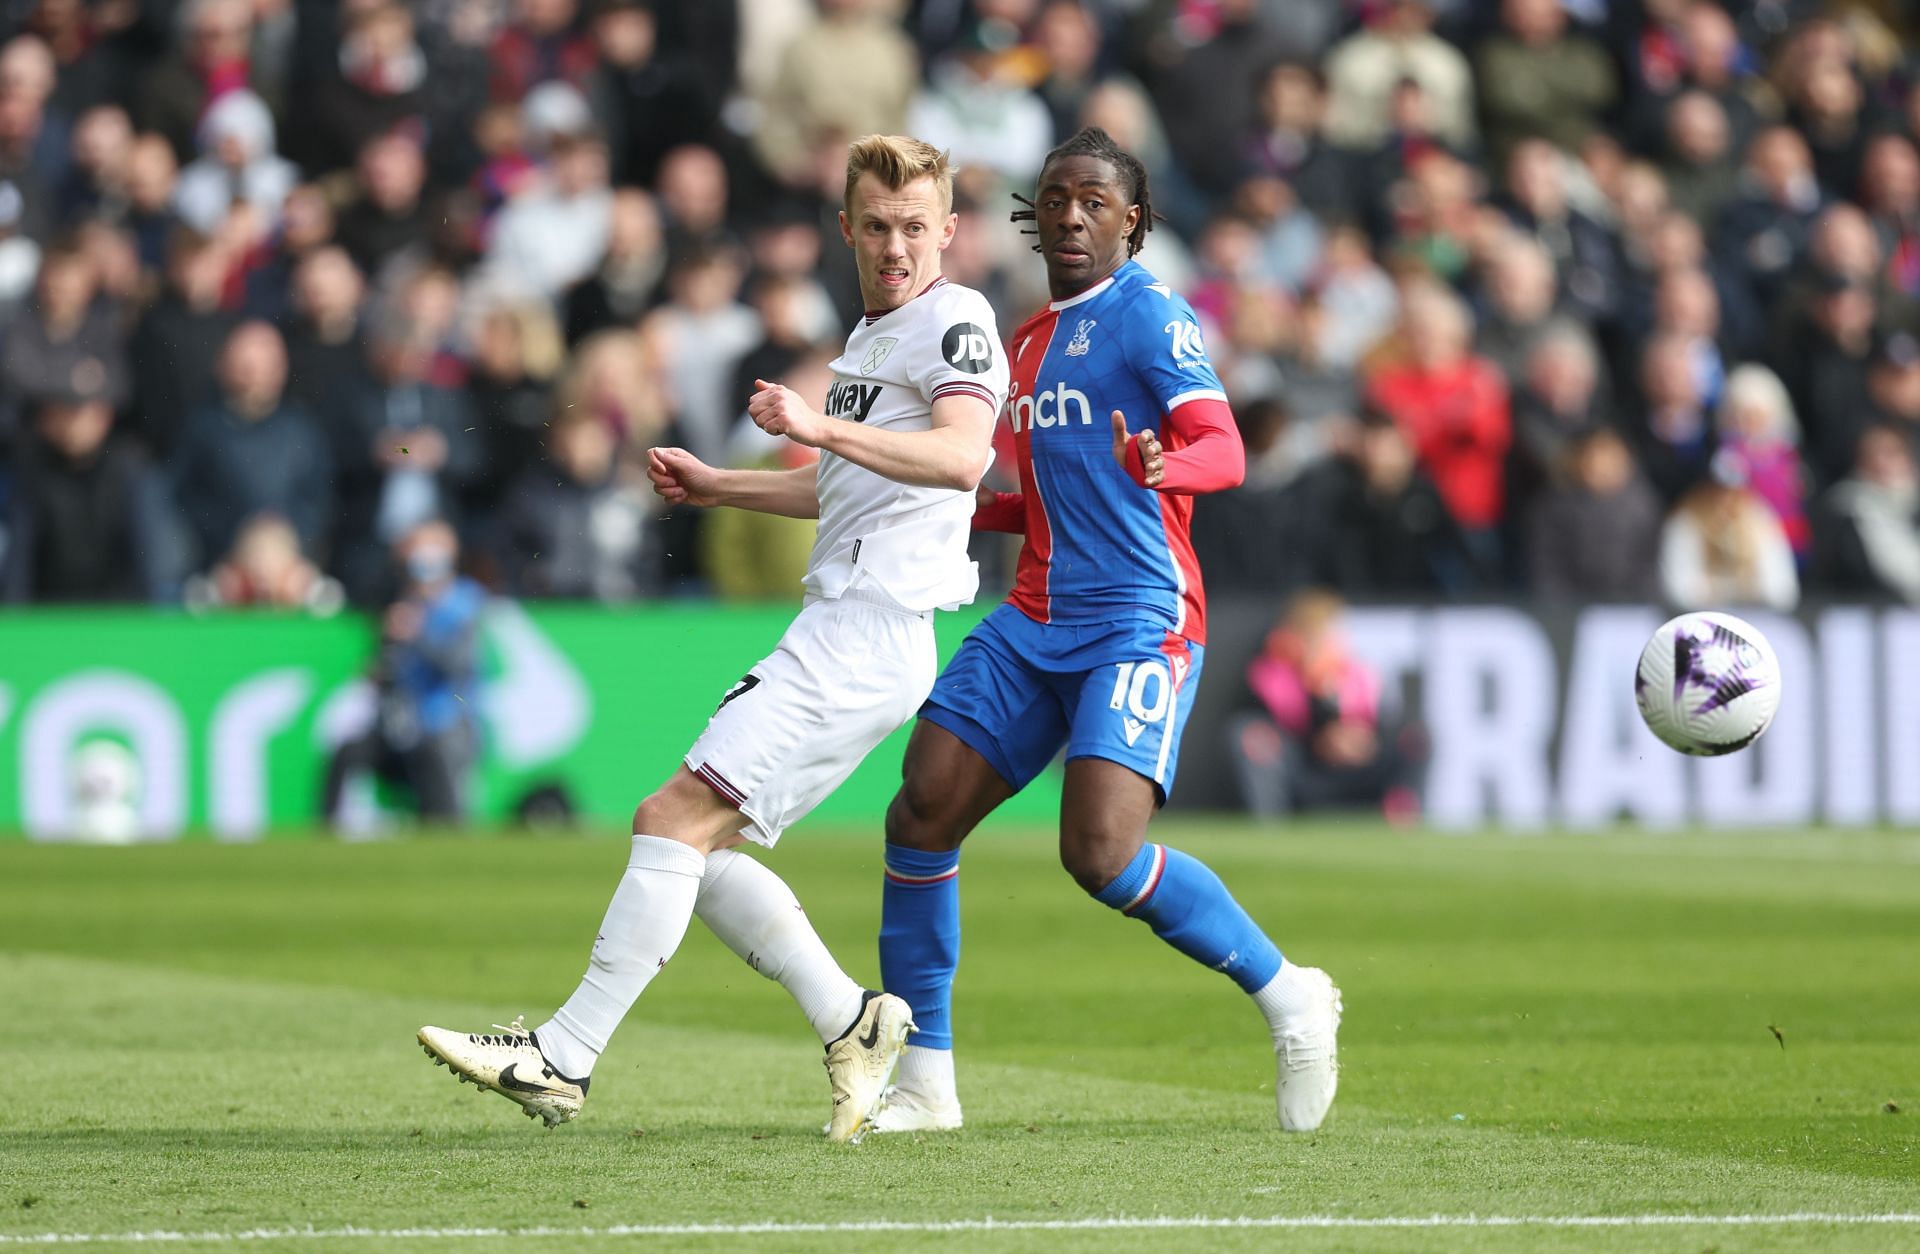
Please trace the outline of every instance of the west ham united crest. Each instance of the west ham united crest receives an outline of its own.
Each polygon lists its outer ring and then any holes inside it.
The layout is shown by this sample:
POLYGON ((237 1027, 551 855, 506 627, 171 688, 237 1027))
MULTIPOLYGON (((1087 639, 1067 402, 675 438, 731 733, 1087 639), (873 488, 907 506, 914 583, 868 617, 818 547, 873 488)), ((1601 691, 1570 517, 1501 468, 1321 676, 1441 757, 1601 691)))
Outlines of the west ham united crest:
POLYGON ((898 337, 883 337, 874 341, 859 367, 862 375, 869 375, 882 364, 898 341, 898 337))

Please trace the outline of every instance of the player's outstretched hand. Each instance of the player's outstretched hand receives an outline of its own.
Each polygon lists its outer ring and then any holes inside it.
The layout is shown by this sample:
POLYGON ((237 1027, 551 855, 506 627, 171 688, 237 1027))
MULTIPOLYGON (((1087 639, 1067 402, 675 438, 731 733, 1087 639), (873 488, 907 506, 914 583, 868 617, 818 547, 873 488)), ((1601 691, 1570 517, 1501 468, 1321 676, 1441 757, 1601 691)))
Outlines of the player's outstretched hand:
POLYGON ((1111 416, 1113 431, 1113 453, 1123 472, 1128 470, 1129 442, 1137 443, 1140 461, 1144 472, 1144 485, 1149 488, 1157 487, 1164 478, 1165 469, 1163 451, 1152 429, 1144 429, 1136 435, 1129 435, 1126 417, 1122 411, 1114 410, 1111 416))
POLYGON ((756 390, 749 403, 748 414, 759 427, 771 435, 784 435, 798 443, 810 447, 819 447, 823 436, 823 424, 827 421, 813 411, 792 389, 756 378, 754 385, 756 390))
POLYGON ((655 492, 669 503, 709 507, 720 504, 717 473, 690 452, 676 447, 656 447, 649 449, 647 471, 655 492))

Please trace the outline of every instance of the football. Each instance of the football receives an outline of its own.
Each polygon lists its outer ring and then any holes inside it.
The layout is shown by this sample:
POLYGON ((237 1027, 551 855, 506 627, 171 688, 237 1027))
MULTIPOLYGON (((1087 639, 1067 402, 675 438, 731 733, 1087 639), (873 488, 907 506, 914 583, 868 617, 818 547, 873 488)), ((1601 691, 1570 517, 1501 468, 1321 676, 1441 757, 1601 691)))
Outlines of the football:
POLYGON ((1775 653, 1758 628, 1740 618, 1718 612, 1692 612, 1675 617, 1656 630, 1640 655, 1635 680, 1636 704, 1647 727, 1665 744, 1685 754, 1717 757, 1745 748, 1765 732, 1775 717, 1781 696, 1781 677, 1775 653))

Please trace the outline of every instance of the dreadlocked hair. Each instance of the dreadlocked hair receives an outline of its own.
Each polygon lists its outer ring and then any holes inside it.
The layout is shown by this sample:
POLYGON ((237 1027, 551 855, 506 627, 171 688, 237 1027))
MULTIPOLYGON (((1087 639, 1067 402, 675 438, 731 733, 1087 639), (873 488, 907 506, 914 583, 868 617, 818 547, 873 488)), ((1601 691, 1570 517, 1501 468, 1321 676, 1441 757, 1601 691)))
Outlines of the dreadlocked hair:
MULTIPOLYGON (((1042 167, 1042 174, 1057 161, 1068 157, 1085 156, 1100 159, 1110 164, 1127 186, 1129 203, 1140 208, 1140 218, 1127 237, 1128 257, 1140 253, 1155 222, 1164 220, 1151 209, 1148 173, 1139 159, 1119 146, 1106 131, 1097 127, 1085 127, 1048 153, 1042 167)), ((1015 192, 1014 199, 1025 207, 1012 212, 1009 219, 1015 223, 1034 223, 1038 216, 1034 200, 1015 192)), ((1021 233, 1037 236, 1037 226, 1021 233)), ((1041 252, 1041 245, 1037 242, 1031 246, 1035 252, 1041 252)))

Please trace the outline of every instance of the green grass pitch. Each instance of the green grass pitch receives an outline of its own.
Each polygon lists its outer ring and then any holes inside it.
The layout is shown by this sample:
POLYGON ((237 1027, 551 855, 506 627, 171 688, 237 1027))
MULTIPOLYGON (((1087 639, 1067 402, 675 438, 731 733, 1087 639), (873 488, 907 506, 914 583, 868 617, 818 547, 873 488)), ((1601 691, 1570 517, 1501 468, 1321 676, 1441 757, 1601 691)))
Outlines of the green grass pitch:
MULTIPOLYGON (((1365 825, 1274 828, 1167 821, 1155 834, 1208 860, 1292 956, 1330 969, 1346 991, 1342 1092, 1326 1129, 1301 1138, 1277 1131, 1265 1028, 1237 990, 1080 894, 1059 868, 1048 832, 984 831, 962 863, 966 936, 956 1002, 964 1132, 835 1147, 818 1135, 828 1104, 817 1044, 783 993, 742 966, 698 925, 613 1043, 581 1122, 550 1132, 429 1065, 412 1039, 419 1023, 483 1026, 525 1012, 534 1024, 571 990, 624 855, 624 841, 499 835, 356 845, 317 841, 95 849, 0 844, 0 1075, 0 1254, 42 1234, 204 1234, 181 1248, 377 1249, 416 1240, 432 1249, 502 1248, 506 1229, 526 1248, 978 1249, 1601 1250, 1920 1249, 1920 923, 1920 836, 1835 834, 1509 838, 1393 835, 1365 825), (1086 1221, 1144 1217, 1418 1221, 1409 1227, 1093 1228, 1086 1221), (1713 1216, 1723 1221, 1657 1226, 1541 1226, 1563 1217, 1713 1216), (1428 1227, 1431 1217, 1518 1217, 1522 1226, 1428 1227), (1907 1221, 1725 1223, 1797 1213, 1907 1221), (881 1235, 834 1229, 875 1220, 917 1226, 881 1235), (1062 1227, 941 1227, 986 1219, 1062 1227)), ((873 832, 800 829, 772 857, 851 972, 874 980, 881 846, 873 832)))

